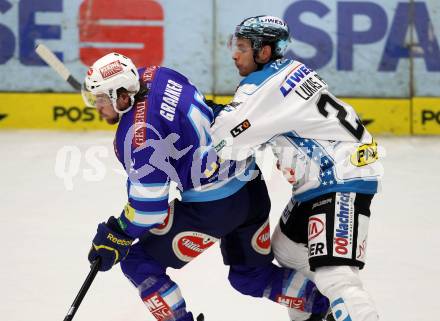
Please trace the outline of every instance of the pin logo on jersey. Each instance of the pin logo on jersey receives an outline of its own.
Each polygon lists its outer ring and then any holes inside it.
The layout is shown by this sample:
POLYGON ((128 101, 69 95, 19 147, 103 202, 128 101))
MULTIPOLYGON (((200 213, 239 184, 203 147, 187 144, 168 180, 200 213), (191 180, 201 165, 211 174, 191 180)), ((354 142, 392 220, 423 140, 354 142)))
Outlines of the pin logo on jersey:
POLYGON ((132 207, 128 202, 124 208, 124 216, 131 222, 133 222, 135 217, 135 211, 133 207, 132 207))
POLYGON ((232 129, 230 132, 233 137, 236 137, 242 133, 250 127, 251 127, 251 125, 248 119, 247 119, 232 129))
POLYGON ((271 250, 270 233, 270 229, 269 220, 267 220, 255 233, 251 241, 253 249, 258 253, 263 255, 267 255, 269 254, 271 250))
POLYGON ((198 232, 189 231, 185 232, 181 232, 174 237, 172 245, 175 255, 181 260, 185 262, 189 262, 196 257, 202 253, 208 248, 218 241, 218 239, 206 234, 198 232))
POLYGON ((357 148, 356 152, 351 155, 350 158, 351 163, 355 166, 360 167, 376 162, 378 159, 377 143, 373 140, 371 144, 366 144, 362 145, 357 148))

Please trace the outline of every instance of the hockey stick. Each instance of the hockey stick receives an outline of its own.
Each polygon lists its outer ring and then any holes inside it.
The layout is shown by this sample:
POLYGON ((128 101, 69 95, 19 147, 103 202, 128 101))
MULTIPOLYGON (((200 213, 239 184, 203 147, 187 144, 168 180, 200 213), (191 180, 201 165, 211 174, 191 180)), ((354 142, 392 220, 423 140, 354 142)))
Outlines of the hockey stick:
POLYGON ((67 314, 64 319, 64 321, 71 321, 73 318, 82 301, 93 281, 97 273, 98 273, 101 260, 98 258, 92 265, 89 273, 81 288, 73 302, 67 314))
POLYGON ((35 49, 35 51, 40 57, 44 61, 55 71, 67 82, 76 90, 79 91, 81 90, 81 84, 75 79, 67 68, 50 49, 43 44, 38 44, 35 49))

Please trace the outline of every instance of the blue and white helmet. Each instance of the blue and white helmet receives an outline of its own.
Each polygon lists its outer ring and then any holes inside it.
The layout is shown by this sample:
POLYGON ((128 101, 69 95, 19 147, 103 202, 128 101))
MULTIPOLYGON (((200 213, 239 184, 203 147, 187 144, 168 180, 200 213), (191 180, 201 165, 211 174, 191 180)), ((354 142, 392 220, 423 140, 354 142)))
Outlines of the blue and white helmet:
POLYGON ((245 38, 251 40, 253 50, 256 51, 260 50, 265 45, 271 45, 273 50, 272 59, 277 59, 283 57, 290 41, 289 29, 287 24, 280 18, 274 16, 260 15, 261 16, 249 17, 242 21, 236 28, 234 33, 234 37, 245 38))

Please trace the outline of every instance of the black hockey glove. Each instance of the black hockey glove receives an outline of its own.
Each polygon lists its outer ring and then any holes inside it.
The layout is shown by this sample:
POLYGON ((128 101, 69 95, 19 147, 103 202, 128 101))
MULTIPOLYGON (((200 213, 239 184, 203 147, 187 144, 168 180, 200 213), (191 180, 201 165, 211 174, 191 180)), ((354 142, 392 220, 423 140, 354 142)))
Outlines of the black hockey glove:
POLYGON ((116 219, 114 217, 110 217, 107 223, 102 223, 98 225, 97 233, 93 240, 92 247, 89 253, 88 258, 89 262, 92 263, 100 257, 101 261, 99 271, 105 271, 110 270, 112 266, 123 260, 128 255, 129 249, 133 241, 133 239, 124 234, 122 230, 119 226, 116 219))
POLYGON ((217 117, 217 116, 226 105, 220 104, 215 103, 213 100, 209 100, 205 99, 205 102, 207 106, 211 108, 214 114, 214 118, 217 117))

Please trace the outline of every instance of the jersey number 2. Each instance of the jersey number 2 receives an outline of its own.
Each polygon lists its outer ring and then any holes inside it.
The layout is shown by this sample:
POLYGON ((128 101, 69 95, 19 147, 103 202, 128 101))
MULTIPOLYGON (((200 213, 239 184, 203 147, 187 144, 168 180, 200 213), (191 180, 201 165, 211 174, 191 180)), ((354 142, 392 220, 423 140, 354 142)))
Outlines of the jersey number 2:
POLYGON ((331 97, 326 94, 322 94, 317 103, 318 110, 323 116, 327 118, 329 114, 326 108, 327 104, 328 104, 337 110, 337 116, 342 126, 352 134, 357 140, 361 141, 362 137, 364 133, 365 129, 360 119, 356 118, 357 127, 352 126, 346 119, 348 113, 346 109, 331 97))

